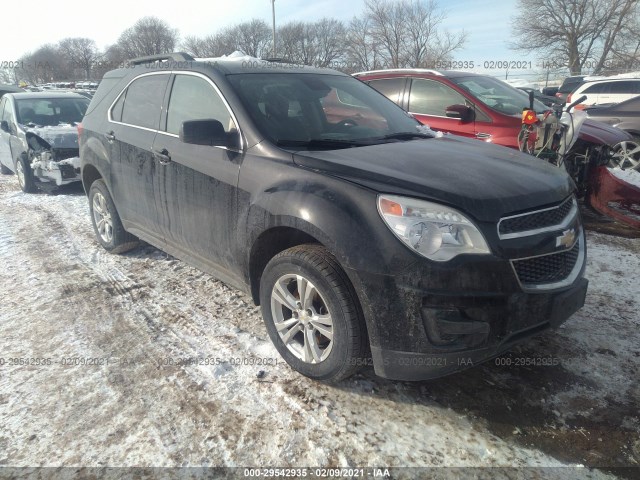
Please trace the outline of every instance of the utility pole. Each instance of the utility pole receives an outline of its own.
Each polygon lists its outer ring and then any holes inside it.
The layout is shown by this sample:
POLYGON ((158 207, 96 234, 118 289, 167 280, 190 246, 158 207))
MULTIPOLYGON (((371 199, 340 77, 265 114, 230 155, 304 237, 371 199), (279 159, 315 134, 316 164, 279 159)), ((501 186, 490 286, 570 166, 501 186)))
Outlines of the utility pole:
POLYGON ((272 24, 273 32, 272 30, 273 38, 273 57, 276 58, 276 50, 277 52, 276 45, 276 37, 275 16, 275 0, 271 0, 272 6, 272 24))

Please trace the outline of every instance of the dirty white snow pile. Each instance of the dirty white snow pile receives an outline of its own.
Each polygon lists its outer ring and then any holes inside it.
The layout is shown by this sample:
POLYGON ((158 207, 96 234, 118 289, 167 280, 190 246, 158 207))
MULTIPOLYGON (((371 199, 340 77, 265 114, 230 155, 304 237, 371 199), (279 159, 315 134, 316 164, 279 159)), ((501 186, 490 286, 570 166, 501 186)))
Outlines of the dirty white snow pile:
MULTIPOLYGON (((640 363, 640 329, 638 313, 638 281, 640 241, 591 234, 588 274, 592 282, 587 305, 556 333, 547 333, 514 352, 515 356, 558 358, 558 366, 503 366, 494 362, 433 382, 406 383, 386 381, 367 371, 334 387, 303 378, 283 364, 268 339, 259 312, 245 295, 147 245, 121 256, 107 254, 94 240, 87 202, 79 187, 54 195, 21 193, 14 176, 1 176, 0 181, 0 339, 4 361, 0 367, 0 466, 162 466, 401 467, 502 467, 635 466, 640 460, 638 405, 638 367, 640 363)), ((553 468, 537 471, 538 478, 609 478, 604 470, 553 468)), ((475 478, 501 478, 501 470, 477 470, 475 478)), ((408 471, 405 478, 423 478, 429 474, 408 471)))

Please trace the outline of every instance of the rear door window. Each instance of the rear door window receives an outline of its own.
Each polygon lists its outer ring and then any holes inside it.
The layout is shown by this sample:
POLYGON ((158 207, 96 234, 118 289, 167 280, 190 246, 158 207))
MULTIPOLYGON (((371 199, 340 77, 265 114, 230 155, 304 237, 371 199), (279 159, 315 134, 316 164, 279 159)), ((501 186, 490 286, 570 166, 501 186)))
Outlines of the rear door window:
POLYGON ((162 104, 169 76, 168 74, 156 74, 139 77, 128 86, 122 112, 122 122, 127 124, 150 129, 155 130, 159 128, 162 104))
POLYGON ((406 82, 406 78, 389 78, 387 79, 378 79, 369 81, 369 85, 384 95, 395 103, 400 105, 406 82))

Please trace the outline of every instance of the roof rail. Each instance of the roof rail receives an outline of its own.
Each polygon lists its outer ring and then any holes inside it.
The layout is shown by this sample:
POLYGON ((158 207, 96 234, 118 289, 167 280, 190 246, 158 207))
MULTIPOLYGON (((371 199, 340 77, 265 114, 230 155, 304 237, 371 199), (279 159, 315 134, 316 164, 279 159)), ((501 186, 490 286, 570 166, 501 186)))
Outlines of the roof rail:
POLYGON ((174 52, 172 53, 162 54, 139 57, 130 60, 129 63, 133 65, 137 65, 159 61, 170 61, 179 62, 194 61, 194 58, 186 52, 174 52))
POLYGON ((354 73, 351 75, 356 77, 362 75, 374 74, 387 73, 423 73, 435 75, 440 76, 445 76, 442 72, 437 70, 422 68, 395 68, 393 69, 373 70, 354 73))

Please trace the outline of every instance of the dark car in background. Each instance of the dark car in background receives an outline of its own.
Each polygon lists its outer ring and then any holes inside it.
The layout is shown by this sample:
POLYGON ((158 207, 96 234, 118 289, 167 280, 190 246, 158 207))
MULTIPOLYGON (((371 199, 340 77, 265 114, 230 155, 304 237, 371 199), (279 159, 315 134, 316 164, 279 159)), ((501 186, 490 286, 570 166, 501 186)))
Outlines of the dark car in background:
POLYGON ((568 95, 585 82, 586 75, 577 75, 565 78, 563 82, 555 95, 562 103, 566 103, 568 95))
POLYGON ((589 108, 585 110, 590 118, 616 127, 626 131, 632 135, 634 139, 624 141, 626 145, 621 145, 620 154, 615 155, 613 160, 614 164, 626 168, 631 168, 640 169, 640 96, 619 103, 589 108))
POLYGON ((0 84, 0 97, 7 93, 17 93, 24 92, 24 90, 23 89, 16 86, 4 84, 0 84))
POLYGON ((533 91, 534 98, 550 108, 556 108, 561 106, 564 102, 558 98, 554 96, 542 94, 539 90, 533 88, 525 87, 516 87, 528 95, 533 91))
POLYGON ((89 99, 73 93, 35 92, 5 94, 0 101, 0 169, 3 174, 16 173, 21 189, 26 192, 34 192, 37 187, 52 189, 80 180, 80 166, 77 127, 89 104, 89 99))
MULTIPOLYGON (((458 71, 441 71, 422 69, 397 69, 355 73, 355 77, 371 86, 409 112, 422 123, 429 125, 432 129, 478 139, 483 141, 513 148, 518 148, 518 138, 522 125, 522 110, 530 107, 528 94, 491 76, 458 71)), ((615 128, 601 123, 586 121, 580 131, 580 138, 588 143, 610 145, 614 145, 628 139, 627 135, 615 128)), ((534 108, 537 114, 549 110, 547 106, 535 99, 534 108)))
POLYGON ((332 70, 235 59, 199 62, 181 53, 132 61, 131 68, 107 72, 79 128, 82 176, 97 242, 114 254, 134 248, 140 238, 248 293, 261 308, 268 334, 282 357, 298 372, 318 380, 337 381, 372 363, 377 374, 393 379, 419 380, 448 374, 492 357, 531 336, 562 323, 583 305, 588 282, 583 277, 587 246, 571 179, 561 170, 516 151, 453 136, 436 137, 398 106, 353 77, 332 70))

